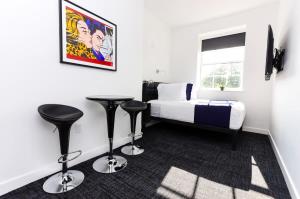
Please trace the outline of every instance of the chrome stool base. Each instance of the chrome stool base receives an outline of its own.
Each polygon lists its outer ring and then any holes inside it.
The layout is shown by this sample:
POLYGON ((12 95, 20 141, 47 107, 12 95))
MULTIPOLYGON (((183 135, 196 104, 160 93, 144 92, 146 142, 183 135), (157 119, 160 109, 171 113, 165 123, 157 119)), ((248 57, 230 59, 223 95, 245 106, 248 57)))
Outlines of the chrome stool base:
POLYGON ((100 158, 93 163, 93 167, 95 171, 102 173, 114 173, 119 171, 123 169, 127 166, 127 160, 124 158, 120 156, 113 155, 113 159, 109 160, 108 157, 109 156, 105 156, 100 158))
POLYGON ((54 194, 57 193, 63 193, 71 190, 75 188, 80 185, 83 181, 84 179, 84 175, 82 172, 75 170, 68 170, 65 174, 65 175, 64 178, 62 173, 62 172, 57 173, 48 178, 43 185, 43 189, 45 192, 54 194), (66 181, 65 185, 63 182, 63 177, 66 181))
POLYGON ((133 145, 130 145, 122 147, 121 151, 123 154, 130 155, 138 155, 143 153, 144 151, 145 150, 134 145, 132 146, 133 145))

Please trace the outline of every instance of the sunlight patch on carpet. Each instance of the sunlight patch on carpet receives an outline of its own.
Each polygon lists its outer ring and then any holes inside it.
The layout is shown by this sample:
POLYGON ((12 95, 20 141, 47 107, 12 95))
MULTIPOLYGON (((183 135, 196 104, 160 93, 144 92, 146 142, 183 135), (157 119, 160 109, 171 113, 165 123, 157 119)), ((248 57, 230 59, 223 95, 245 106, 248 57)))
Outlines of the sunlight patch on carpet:
POLYGON ((269 189, 269 188, 261 172, 261 171, 257 165, 253 156, 252 155, 252 173, 251 184, 255 185, 259 187, 261 187, 265 189, 269 189), (254 161, 255 163, 254 165, 253 163, 254 161))
POLYGON ((170 198, 171 194, 174 198, 181 198, 187 197, 189 198, 193 196, 194 192, 195 184, 196 186, 197 177, 196 175, 176 167, 171 167, 167 174, 164 178, 161 184, 161 185, 162 186, 157 189, 157 193, 163 196, 170 198))

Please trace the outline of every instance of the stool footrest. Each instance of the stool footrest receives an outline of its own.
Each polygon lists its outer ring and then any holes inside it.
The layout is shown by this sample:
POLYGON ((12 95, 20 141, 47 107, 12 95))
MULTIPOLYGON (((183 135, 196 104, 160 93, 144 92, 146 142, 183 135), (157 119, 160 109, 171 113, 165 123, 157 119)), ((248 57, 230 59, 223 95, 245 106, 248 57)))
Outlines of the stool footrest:
POLYGON ((79 157, 82 153, 82 151, 80 150, 76 150, 78 151, 74 151, 60 156, 58 160, 58 163, 65 163, 73 160, 79 157), (63 160, 65 158, 69 155, 73 154, 77 153, 79 153, 77 155, 69 159, 63 160))

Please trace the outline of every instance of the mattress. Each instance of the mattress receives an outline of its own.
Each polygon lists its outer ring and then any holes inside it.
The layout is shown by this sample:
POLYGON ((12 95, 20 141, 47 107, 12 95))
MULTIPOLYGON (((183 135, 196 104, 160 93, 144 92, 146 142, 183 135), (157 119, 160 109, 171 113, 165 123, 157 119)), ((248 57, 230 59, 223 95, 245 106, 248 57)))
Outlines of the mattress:
MULTIPOLYGON (((168 100, 152 100, 147 103, 151 103, 151 116, 155 117, 168 119, 181 121, 183 122, 194 123, 194 119, 195 107, 196 104, 201 104, 205 105, 209 103, 209 100, 202 99, 198 99, 196 100, 192 100, 188 101, 184 100, 182 101, 168 100)), ((245 117, 246 109, 245 111, 245 106, 242 102, 234 101, 231 104, 230 121, 229 128, 235 130, 236 130, 240 129, 243 123, 245 117)))

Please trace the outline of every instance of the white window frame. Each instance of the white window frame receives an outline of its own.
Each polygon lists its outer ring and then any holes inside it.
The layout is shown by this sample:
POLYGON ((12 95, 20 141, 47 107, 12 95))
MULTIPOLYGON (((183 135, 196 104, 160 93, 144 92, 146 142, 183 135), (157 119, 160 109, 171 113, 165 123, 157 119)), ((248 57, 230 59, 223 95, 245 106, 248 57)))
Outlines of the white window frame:
POLYGON ((235 27, 230 29, 226 29, 210 32, 204 34, 200 34, 199 37, 198 49, 197 72, 197 80, 200 90, 209 91, 230 92, 240 92, 244 91, 244 72, 246 53, 246 46, 245 44, 244 60, 243 64, 241 68, 240 75, 241 79, 240 80, 240 87, 238 88, 226 88, 222 91, 218 88, 207 88, 203 87, 201 79, 202 67, 202 41, 208 39, 231 35, 246 32, 246 25, 242 25, 244 26, 235 27))

